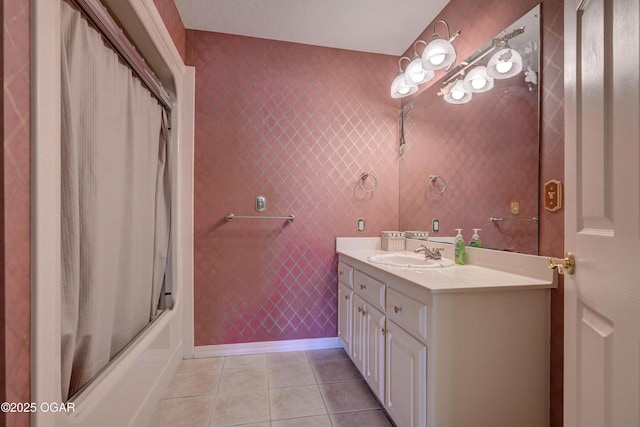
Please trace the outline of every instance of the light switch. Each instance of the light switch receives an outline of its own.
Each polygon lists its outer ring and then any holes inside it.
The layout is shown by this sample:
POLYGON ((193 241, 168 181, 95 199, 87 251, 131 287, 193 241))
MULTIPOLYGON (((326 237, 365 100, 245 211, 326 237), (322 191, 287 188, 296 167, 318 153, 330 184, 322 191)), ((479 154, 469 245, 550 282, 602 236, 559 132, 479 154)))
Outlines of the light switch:
POLYGON ((432 231, 437 233, 438 232, 439 232, 440 225, 439 223, 439 219, 436 218, 432 220, 432 231))
POLYGON ((257 196, 256 199, 256 203, 255 208, 257 212, 264 212, 266 209, 266 198, 263 196, 257 196))
POLYGON ((358 218, 357 221, 357 232, 360 233, 364 233, 365 231, 366 226, 365 219, 363 218, 358 218))

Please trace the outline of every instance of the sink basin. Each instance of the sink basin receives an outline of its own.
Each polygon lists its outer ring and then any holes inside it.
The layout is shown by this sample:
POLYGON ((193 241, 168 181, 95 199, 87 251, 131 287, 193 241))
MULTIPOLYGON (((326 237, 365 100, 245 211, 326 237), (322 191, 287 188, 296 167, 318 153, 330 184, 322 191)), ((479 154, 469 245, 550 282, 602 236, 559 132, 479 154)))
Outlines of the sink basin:
POLYGON ((391 266, 395 267, 420 269, 425 268, 439 268, 451 266, 455 263, 451 260, 443 258, 440 260, 427 259, 424 255, 411 252, 396 252, 398 253, 381 254, 373 255, 367 258, 369 262, 391 266))

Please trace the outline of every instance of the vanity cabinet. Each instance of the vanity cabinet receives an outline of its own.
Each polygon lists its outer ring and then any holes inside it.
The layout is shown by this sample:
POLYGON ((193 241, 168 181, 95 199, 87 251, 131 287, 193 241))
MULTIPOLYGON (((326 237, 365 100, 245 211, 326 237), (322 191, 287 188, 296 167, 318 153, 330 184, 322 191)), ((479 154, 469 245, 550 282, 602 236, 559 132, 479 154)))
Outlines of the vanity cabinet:
POLYGON ((340 254, 340 263, 345 275, 352 278, 352 288, 339 280, 339 334, 346 350, 397 427, 549 427, 549 323, 550 283, 541 283, 526 276, 511 275, 471 266, 464 266, 446 273, 406 273, 407 279, 394 271, 377 268, 358 258, 340 254), (441 288, 434 289, 413 281, 413 277, 419 278, 430 277, 433 283, 441 282, 441 288), (343 302, 351 301, 351 316, 343 302), (490 284, 504 281, 503 289, 490 284), (491 281, 483 286, 481 280, 491 281))
POLYGON ((342 262, 338 262, 338 267, 338 337, 346 352, 350 354, 352 346, 353 334, 353 301, 353 274, 354 268, 342 262))
POLYGON ((399 326, 391 320, 387 320, 386 335, 386 393, 385 408, 398 427, 427 426, 427 346, 407 333, 399 326))
POLYGON ((353 339, 350 356, 356 366, 380 401, 384 401, 385 345, 385 338, 386 316, 379 308, 381 301, 372 303, 364 298, 373 295, 379 298, 380 294, 380 289, 384 289, 384 284, 367 277, 362 277, 361 272, 355 271, 354 278, 356 286, 353 301, 353 339), (376 291, 370 293, 364 293, 367 289, 376 291))
POLYGON ((352 301, 353 297, 353 290, 347 286, 340 282, 338 286, 338 337, 344 348, 347 353, 350 354, 352 345, 353 329, 352 323, 353 321, 353 305, 352 301))

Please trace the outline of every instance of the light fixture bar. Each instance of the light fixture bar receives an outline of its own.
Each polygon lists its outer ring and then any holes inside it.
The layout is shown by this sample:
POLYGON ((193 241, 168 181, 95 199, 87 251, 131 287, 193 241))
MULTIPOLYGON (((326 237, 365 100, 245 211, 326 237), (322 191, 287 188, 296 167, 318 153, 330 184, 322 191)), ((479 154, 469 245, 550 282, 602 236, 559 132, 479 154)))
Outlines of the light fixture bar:
POLYGON ((468 69, 499 48, 505 45, 511 39, 524 33, 525 31, 525 27, 519 27, 500 37, 493 39, 492 44, 480 52, 468 61, 460 63, 457 67, 449 72, 442 80, 444 87, 460 76, 465 74, 467 69, 468 69))

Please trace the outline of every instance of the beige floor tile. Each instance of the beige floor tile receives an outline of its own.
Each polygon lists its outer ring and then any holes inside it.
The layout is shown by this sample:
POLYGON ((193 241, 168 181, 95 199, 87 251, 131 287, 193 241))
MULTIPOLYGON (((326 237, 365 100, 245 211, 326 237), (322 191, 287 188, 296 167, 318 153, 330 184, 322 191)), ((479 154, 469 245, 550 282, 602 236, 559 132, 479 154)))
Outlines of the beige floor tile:
POLYGON ((271 366, 279 364, 304 363, 308 363, 309 361, 306 351, 292 351, 288 352, 283 352, 267 353, 267 364, 271 366))
POLYGON ((226 393, 243 391, 267 389, 268 387, 267 376, 267 370, 266 366, 259 366, 255 367, 250 367, 234 369, 225 369, 222 372, 218 389, 218 393, 226 393))
POLYGON ((333 414, 330 416, 333 426, 334 427, 393 427, 393 424, 389 420, 382 410, 368 410, 370 411, 350 412, 337 414, 333 414))
POLYGON ((269 392, 266 390, 221 394, 217 395, 214 403, 209 426, 215 427, 255 423, 268 423, 270 418, 269 415, 269 392))
MULTIPOLYGON (((325 415, 321 416, 309 417, 273 421, 271 424, 271 427, 332 427, 332 425, 329 416, 325 415)), ((360 426, 363 427, 368 427, 366 426, 360 426)))
POLYGON ((357 369, 350 360, 338 360, 317 361, 312 363, 312 367, 314 371, 318 383, 323 383, 347 381, 360 380, 362 377, 357 369))
POLYGON ((348 356, 345 351, 341 348, 334 348, 330 349, 326 349, 312 350, 307 351, 307 356, 311 362, 319 361, 336 360, 349 360, 348 356))
POLYGON ((262 353, 260 354, 241 355, 235 356, 226 356, 223 369, 231 369, 247 367, 260 366, 266 366, 266 354, 262 353))
POLYGON ((329 413, 334 413, 352 411, 358 411, 370 409, 376 409, 380 407, 378 402, 363 381, 354 381, 352 382, 345 382, 322 384, 320 386, 320 390, 322 394, 329 413))
POLYGON ((217 357, 213 358, 209 358, 187 359, 182 361, 177 371, 178 373, 199 372, 211 372, 218 371, 222 370, 224 359, 223 357, 217 357))
POLYGON ((220 376, 220 371, 212 372, 191 372, 177 373, 172 379, 168 387, 164 397, 169 398, 189 397, 209 395, 215 394, 220 376))
POLYGON ((176 426, 187 427, 207 427, 213 403, 214 397, 210 396, 201 397, 170 399, 161 400, 158 405, 157 409, 151 422, 148 427, 172 427, 176 426))
POLYGON ((327 414, 326 409, 317 385, 310 386, 292 387, 271 389, 270 394, 271 420, 277 420, 327 414))
POLYGON ((295 363, 291 364, 280 364, 273 366, 269 366, 268 371, 269 387, 272 388, 308 385, 316 384, 316 380, 311 367, 310 363, 295 363))

